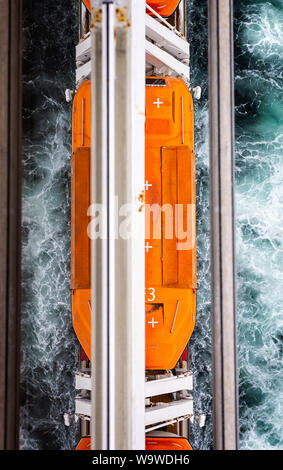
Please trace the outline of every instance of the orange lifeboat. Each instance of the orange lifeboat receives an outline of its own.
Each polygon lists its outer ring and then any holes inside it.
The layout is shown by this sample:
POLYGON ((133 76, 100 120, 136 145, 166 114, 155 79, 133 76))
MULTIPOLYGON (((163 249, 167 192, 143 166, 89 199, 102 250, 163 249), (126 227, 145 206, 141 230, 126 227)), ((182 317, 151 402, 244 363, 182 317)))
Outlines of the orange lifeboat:
POLYGON ((91 11, 91 0, 83 0, 84 4, 85 4, 89 11, 91 11))
POLYGON ((172 433, 161 431, 154 431, 147 434, 146 441, 146 450, 172 450, 176 451, 189 450, 193 450, 189 443, 187 439, 172 433))
MULTIPOLYGON (((195 182, 195 167, 193 125, 193 102, 190 92, 182 80, 170 77, 146 77, 146 118, 145 133, 146 137, 145 166, 146 238, 145 242, 146 274, 145 320, 146 324, 146 369, 173 369, 182 354, 195 326, 197 280, 196 275, 195 182), (160 207, 160 212, 156 214, 151 208, 160 207)), ((91 360, 91 326, 90 257, 90 241, 87 234, 89 220, 87 213, 90 202, 90 156, 91 134, 91 81, 85 81, 77 91, 73 105, 73 148, 71 178, 72 193, 71 216, 71 277, 73 325, 78 338, 87 356, 91 360)))
POLYGON ((81 439, 81 440, 76 448, 76 450, 86 451, 90 451, 91 449, 91 437, 85 437, 81 439))
POLYGON ((193 123, 193 102, 191 94, 182 80, 170 77, 148 77, 146 81, 145 172, 146 230, 145 254, 146 260, 146 369, 173 369, 184 350, 194 329, 196 309, 197 268, 196 263, 195 170, 193 123))
MULTIPOLYGON (((163 432, 160 436, 157 434, 146 438, 146 450, 173 450, 177 451, 186 450, 192 450, 192 449, 189 443, 185 438, 172 434, 163 432)), ((82 450, 87 451, 91 450, 91 437, 83 437, 80 442, 76 449, 77 450, 82 450)))
MULTIPOLYGON (((161 16, 168 17, 172 15, 176 9, 180 1, 181 0, 150 0, 146 3, 154 9, 157 13, 161 15, 161 16)), ((83 0, 86 6, 90 11, 91 9, 91 0, 83 0)), ((147 11, 151 16, 152 14, 148 9, 147 11)))
POLYGON ((74 329, 82 347, 89 358, 91 354, 91 321, 90 304, 91 300, 90 281, 90 240, 87 233, 87 229, 89 221, 87 214, 90 203, 90 156, 91 134, 91 82, 87 80, 82 83, 75 96, 73 104, 72 133, 72 144, 73 150, 71 162, 71 279, 72 301, 72 317, 74 329))
MULTIPOLYGON (((176 9, 180 1, 181 0, 147 0, 147 4, 151 7, 160 15, 166 17, 168 17, 172 15, 176 9)), ((152 15, 152 13, 148 10, 148 14, 152 15)))

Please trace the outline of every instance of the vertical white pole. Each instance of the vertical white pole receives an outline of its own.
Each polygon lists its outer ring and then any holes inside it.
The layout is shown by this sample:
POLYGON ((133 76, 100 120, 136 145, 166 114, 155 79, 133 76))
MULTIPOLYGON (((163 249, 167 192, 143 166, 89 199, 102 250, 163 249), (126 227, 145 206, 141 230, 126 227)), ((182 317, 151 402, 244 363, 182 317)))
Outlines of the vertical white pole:
POLYGON ((144 131, 145 107, 145 0, 124 0, 128 9, 123 10, 127 21, 120 21, 115 0, 95 0, 93 4, 92 37, 92 204, 103 204, 104 216, 102 222, 103 237, 93 241, 92 246, 92 423, 92 447, 96 449, 144 449, 144 371, 145 367, 144 298, 144 212, 142 208, 144 184, 144 131), (129 234, 119 231, 115 240, 115 196, 118 202, 118 209, 122 209, 120 222, 128 215, 130 226, 129 234), (122 212, 125 204, 130 208, 129 212, 122 212))
POLYGON ((214 447, 218 450, 233 450, 238 448, 238 401, 236 321, 236 303, 234 237, 234 107, 233 46, 233 2, 229 0, 209 0, 209 87, 210 125, 211 219, 211 263, 212 285, 212 323, 213 345, 213 405, 214 427, 214 447))
POLYGON ((102 25, 96 25, 92 30, 92 141, 91 164, 91 186, 92 216, 96 216, 96 209, 100 209, 101 221, 99 238, 93 240, 92 244, 91 277, 92 299, 92 418, 91 432, 93 439, 92 445, 96 449, 106 450, 114 448, 115 396, 115 273, 115 241, 112 235, 115 218, 112 204, 115 194, 115 101, 114 97, 115 85, 115 50, 114 27, 114 2, 103 1, 101 5, 102 11, 102 25))
POLYGON ((117 195, 119 195, 119 205, 131 203, 130 220, 130 237, 126 240, 120 237, 117 242, 117 270, 116 274, 118 283, 116 301, 116 449, 144 449, 145 441, 145 408, 144 404, 145 368, 145 312, 144 299, 145 269, 144 248, 145 218, 143 205, 144 199, 145 118, 145 0, 130 0, 129 5, 129 26, 117 29, 117 73, 116 96, 116 123, 118 132, 116 136, 116 146, 119 163, 116 173, 117 195))

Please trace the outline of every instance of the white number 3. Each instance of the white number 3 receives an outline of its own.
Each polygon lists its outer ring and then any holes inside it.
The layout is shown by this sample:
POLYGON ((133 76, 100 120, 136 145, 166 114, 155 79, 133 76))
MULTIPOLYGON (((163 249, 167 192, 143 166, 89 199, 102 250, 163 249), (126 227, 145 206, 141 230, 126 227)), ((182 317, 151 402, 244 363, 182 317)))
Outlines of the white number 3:
POLYGON ((152 288, 147 289, 151 292, 150 293, 151 298, 148 298, 149 303, 150 302, 153 302, 155 299, 155 290, 156 289, 152 288))

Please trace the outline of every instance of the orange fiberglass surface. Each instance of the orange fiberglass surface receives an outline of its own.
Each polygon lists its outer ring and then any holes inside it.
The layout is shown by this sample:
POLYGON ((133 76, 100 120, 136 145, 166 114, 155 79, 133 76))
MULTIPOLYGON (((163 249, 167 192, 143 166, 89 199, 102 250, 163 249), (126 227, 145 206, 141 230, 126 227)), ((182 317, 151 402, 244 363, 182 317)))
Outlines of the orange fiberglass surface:
MULTIPOLYGON (((172 15, 176 9, 180 1, 181 0, 147 0, 147 4, 151 7, 160 15, 166 17, 168 17, 172 15)), ((151 13, 148 9, 148 13, 151 14, 151 13)))
POLYGON ((196 263, 195 172, 193 106, 192 96, 182 80, 170 77, 147 77, 146 82, 145 168, 146 235, 145 251, 146 279, 146 369, 170 369, 174 368, 184 349, 193 331, 195 323, 197 278, 196 263), (163 211, 155 212, 153 207, 161 207, 163 211), (151 209, 149 217, 147 212, 151 209))
POLYGON ((91 354, 91 322, 90 303, 91 299, 90 282, 90 240, 87 233, 89 218, 87 214, 90 203, 90 157, 91 135, 91 82, 87 80, 83 82, 75 96, 73 104, 72 133, 72 146, 73 150, 71 162, 71 279, 72 301, 72 316, 74 329, 83 349, 89 358, 91 354))
MULTIPOLYGON (((154 436, 150 437, 146 437, 146 441, 145 444, 146 450, 192 450, 192 449, 189 443, 185 438, 177 436, 170 435, 168 438, 163 435, 166 433, 162 433, 162 437, 154 436)), ((80 442, 76 449, 77 450, 82 450, 87 451, 91 450, 91 437, 83 437, 80 442)))
MULTIPOLYGON (((145 169, 145 203, 146 229, 145 250, 146 264, 145 293, 146 369, 164 370, 174 368, 187 344, 195 326, 197 281, 196 276, 196 230, 195 207, 195 167, 193 127, 193 102, 190 92, 182 80, 170 77, 147 77, 146 82, 145 169)), ((90 142, 91 128, 90 81, 85 81, 79 89, 74 99, 73 110, 72 198, 71 282, 73 326, 80 342, 89 359, 91 359, 90 266, 90 241, 87 234, 87 227, 90 220, 86 214, 90 203, 90 142)))
MULTIPOLYGON (((178 5, 180 1, 181 0, 150 0, 146 3, 151 7, 159 14, 163 16, 167 17, 173 14, 178 5)), ((88 9, 91 10, 91 0, 83 0, 88 9)), ((148 10, 146 11, 150 14, 153 14, 148 10)))
POLYGON ((91 11, 91 0, 83 0, 83 1, 89 10, 91 11))

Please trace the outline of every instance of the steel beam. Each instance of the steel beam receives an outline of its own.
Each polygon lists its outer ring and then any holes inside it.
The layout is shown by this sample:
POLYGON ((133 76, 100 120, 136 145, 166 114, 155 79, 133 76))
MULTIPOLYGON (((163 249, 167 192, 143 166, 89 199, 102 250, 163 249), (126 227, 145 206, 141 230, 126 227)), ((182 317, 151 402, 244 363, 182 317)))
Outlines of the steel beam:
POLYGON ((22 55, 21 40, 22 23, 21 19, 22 1, 12 1, 0 0, 0 53, 1 57, 0 68, 0 155, 1 177, 0 218, 0 450, 15 450, 18 446, 19 396, 19 384, 20 310, 20 231, 21 209, 21 118, 22 114, 21 85, 22 80, 21 71, 21 59, 22 55))
POLYGON ((146 415, 145 422, 146 426, 158 423, 169 421, 173 419, 184 417, 188 417, 193 415, 193 400, 191 396, 187 398, 167 403, 160 403, 152 407, 146 408, 146 415))
POLYGON ((83 80, 90 79, 91 77, 91 61, 89 61, 87 62, 76 69, 76 81, 77 87, 81 84, 83 80))
POLYGON ((176 376, 155 380, 147 381, 145 385, 145 397, 151 397, 156 396, 173 393, 179 391, 189 390, 193 390, 193 373, 189 373, 182 376, 176 376))
MULTIPOLYGON (((145 411, 145 416, 144 425, 147 426, 165 423, 168 421, 183 418, 181 419, 186 419, 193 416, 193 397, 188 397, 186 398, 170 402, 159 403, 151 407, 147 407, 145 411)), ((92 414, 91 400, 85 398, 77 397, 75 401, 75 411, 76 415, 83 417, 85 419, 91 419, 93 415, 92 414)), ((143 440, 145 436, 145 429, 143 429, 143 440)))
MULTIPOLYGON (((168 377, 160 379, 147 381, 145 384, 145 398, 156 396, 163 395, 180 391, 189 390, 193 390, 193 373, 187 373, 180 376, 176 376, 168 377)), ((75 386, 76 390, 84 390, 91 391, 92 389, 91 377, 90 373, 85 373, 82 371, 76 372, 75 382, 75 386)))
POLYGON ((155 42, 166 51, 168 52, 180 60, 188 60, 189 58, 190 47, 188 42, 183 38, 178 35, 173 31, 169 29, 163 25, 151 16, 147 15, 146 18, 146 36, 155 42))
MULTIPOLYGON (((146 14, 146 37, 150 40, 146 42, 148 63, 158 67, 165 67, 171 70, 178 75, 185 77, 185 80, 189 81, 189 69, 190 47, 189 43, 182 37, 175 32, 169 29, 152 17, 146 14), (154 45, 150 42, 153 41, 154 45)), ((76 78, 77 85, 84 79, 90 78, 91 72, 91 37, 89 36, 79 43, 76 47, 76 61, 77 63, 76 78)))
MULTIPOLYGON (((112 207, 110 203, 115 194, 114 178, 115 146, 115 126, 114 122, 115 110, 114 92, 115 82, 115 72, 114 53, 115 49, 114 26, 114 7, 113 3, 104 2, 102 6, 103 24, 93 29, 92 65, 92 131, 91 176, 91 194, 92 206, 102 208, 101 235, 92 242, 91 266, 92 308, 92 363, 93 372, 92 378, 99 387, 92 386, 93 394, 94 419, 92 423, 92 436, 95 436, 95 449, 109 450, 114 448, 114 426, 115 412, 114 408, 115 396, 115 357, 114 352, 115 312, 114 308, 115 296, 115 283, 113 277, 115 270, 115 256, 113 248, 112 224, 113 218, 112 207)), ((90 214, 95 215, 95 210, 90 214)))
POLYGON ((212 309, 213 361, 213 406, 214 428, 214 448, 218 450, 238 449, 238 399, 236 321, 235 253, 234 244, 234 100, 233 51, 233 2, 229 0, 210 0, 208 4, 209 34, 209 98, 210 140, 211 242, 212 309))
POLYGON ((165 70, 169 69, 173 72, 178 76, 179 76, 185 81, 187 85, 189 85, 190 79, 190 67, 186 64, 183 63, 171 55, 154 44, 147 40, 146 40, 145 44, 146 52, 146 62, 150 64, 162 72, 165 67, 165 70))
POLYGON ((144 263, 144 154, 145 92, 145 2, 140 0, 129 0, 127 10, 119 9, 115 1, 95 0, 93 4, 92 34, 92 170, 92 204, 102 204, 105 215, 102 219, 102 237, 93 241, 92 246, 92 375, 92 417, 91 432, 94 448, 102 450, 121 450, 144 449, 144 381, 145 358, 144 291, 145 268, 144 263), (116 196, 119 208, 127 209, 130 230, 126 238, 120 230, 116 231, 116 215, 113 204, 116 196), (102 24, 99 18, 102 8, 102 24))

